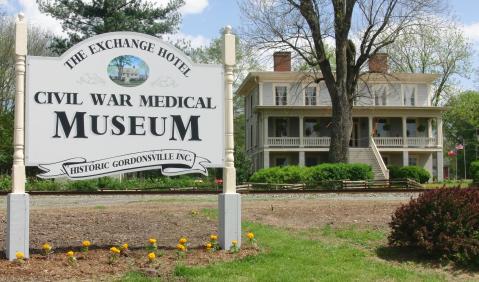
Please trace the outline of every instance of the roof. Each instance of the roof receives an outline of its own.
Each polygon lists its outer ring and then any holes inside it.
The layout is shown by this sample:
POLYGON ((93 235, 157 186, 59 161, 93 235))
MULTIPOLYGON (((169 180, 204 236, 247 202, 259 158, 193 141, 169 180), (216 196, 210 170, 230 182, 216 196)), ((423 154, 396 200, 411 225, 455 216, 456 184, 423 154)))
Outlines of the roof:
MULTIPOLYGON (((237 95, 244 96, 248 95, 255 86, 262 82, 288 82, 313 80, 313 74, 301 72, 280 72, 269 71, 265 72, 250 72, 241 84, 236 92, 237 95)), ((440 76, 436 74, 410 73, 366 73, 361 76, 362 81, 363 80, 374 83, 397 83, 401 82, 416 83, 423 83, 430 84, 440 76)))

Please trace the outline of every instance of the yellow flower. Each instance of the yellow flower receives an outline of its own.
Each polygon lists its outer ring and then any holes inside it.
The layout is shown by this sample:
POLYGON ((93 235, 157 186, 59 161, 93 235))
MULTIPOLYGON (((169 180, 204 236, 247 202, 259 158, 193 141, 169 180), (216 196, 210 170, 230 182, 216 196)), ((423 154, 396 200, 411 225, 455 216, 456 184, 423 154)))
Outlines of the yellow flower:
POLYGON ((42 249, 45 251, 50 251, 52 248, 52 246, 47 243, 46 243, 42 245, 42 249))
POLYGON ((122 250, 127 250, 129 246, 128 243, 124 243, 121 247, 122 250))
POLYGON ((212 241, 216 241, 218 239, 217 235, 210 235, 211 242, 212 241))
POLYGON ((212 248, 212 244, 211 243, 207 243, 205 246, 207 250, 211 249, 212 248))
POLYGON ((186 249, 186 247, 182 244, 177 244, 176 247, 179 251, 185 251, 186 249))
POLYGON ((183 245, 187 242, 187 238, 183 237, 179 239, 179 243, 183 245))
POLYGON ((86 240, 82 242, 82 246, 86 248, 90 247, 91 246, 91 242, 87 240, 86 240))
POLYGON ((23 260, 25 257, 23 252, 16 252, 16 259, 21 260, 23 260))
POLYGON ((251 240, 254 239, 254 233, 250 232, 248 233, 247 234, 247 238, 251 240))
POLYGON ((149 243, 153 245, 154 244, 158 241, 157 240, 153 238, 150 238, 149 241, 149 243))
POLYGON ((155 253, 152 252, 148 254, 148 259, 151 261, 153 261, 156 257, 155 253))
POLYGON ((234 240, 231 242, 233 246, 236 246, 238 243, 238 241, 236 240, 234 240))
POLYGON ((111 246, 110 251, 115 254, 119 254, 121 252, 118 248, 114 247, 112 247, 111 246))
POLYGON ((65 254, 69 257, 73 257, 74 256, 74 252, 73 251, 69 251, 65 254))

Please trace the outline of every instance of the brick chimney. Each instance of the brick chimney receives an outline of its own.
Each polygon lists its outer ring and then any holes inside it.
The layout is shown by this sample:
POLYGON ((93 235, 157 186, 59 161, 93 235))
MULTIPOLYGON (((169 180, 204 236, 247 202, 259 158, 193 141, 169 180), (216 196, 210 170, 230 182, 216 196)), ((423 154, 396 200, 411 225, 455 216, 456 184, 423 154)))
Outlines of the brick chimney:
POLYGON ((280 72, 291 71, 291 52, 276 52, 273 54, 274 62, 274 71, 276 72, 280 72))
POLYGON ((386 53, 376 53, 370 57, 368 62, 369 66, 369 71, 375 73, 387 73, 388 71, 388 54, 386 53))

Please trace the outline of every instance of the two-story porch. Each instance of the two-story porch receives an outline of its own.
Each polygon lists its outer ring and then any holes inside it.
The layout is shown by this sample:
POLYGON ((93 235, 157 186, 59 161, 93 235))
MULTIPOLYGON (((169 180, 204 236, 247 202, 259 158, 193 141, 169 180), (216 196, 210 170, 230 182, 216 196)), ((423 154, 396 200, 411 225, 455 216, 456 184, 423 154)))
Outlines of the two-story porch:
MULTIPOLYGON (((350 147, 370 147, 370 135, 372 135, 377 147, 381 149, 394 148, 438 148, 442 147, 441 141, 438 137, 438 131, 434 125, 442 123, 441 118, 401 117, 380 117, 371 116, 367 117, 357 117, 353 118, 353 127, 351 135, 350 147)), ((327 117, 301 116, 297 117, 279 116, 268 116, 264 121, 264 133, 265 138, 263 141, 264 147, 274 148, 278 147, 328 148, 330 144, 331 128, 331 118, 327 117)))
MULTIPOLYGON (((419 165, 425 167, 438 179, 442 179, 442 171, 437 171, 437 167, 442 167, 442 137, 442 120, 438 110, 427 109, 418 116, 418 111, 397 110, 392 108, 371 110, 364 107, 356 107, 353 112, 354 117, 350 145, 350 162, 375 163, 371 149, 373 145, 384 165, 419 165), (365 152, 369 152, 369 156, 365 152)), ((331 119, 327 108, 314 110, 304 107, 300 110, 296 109, 290 113, 287 109, 277 110, 279 109, 270 110, 260 109, 257 113, 256 128, 255 132, 251 132, 250 139, 247 143, 248 152, 254 156, 255 168, 285 165, 294 165, 309 166, 328 162, 328 154, 331 137, 331 119)))

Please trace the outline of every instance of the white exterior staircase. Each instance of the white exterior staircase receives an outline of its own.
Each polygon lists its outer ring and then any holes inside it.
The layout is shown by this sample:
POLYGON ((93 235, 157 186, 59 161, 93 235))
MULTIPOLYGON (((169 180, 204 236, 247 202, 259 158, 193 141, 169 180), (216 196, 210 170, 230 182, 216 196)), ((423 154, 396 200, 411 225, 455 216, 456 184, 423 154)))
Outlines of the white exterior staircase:
POLYGON ((385 166, 382 169, 380 162, 377 158, 373 150, 370 146, 369 148, 349 148, 349 163, 361 163, 371 165, 375 180, 384 180, 389 178, 388 171, 384 172, 385 166))

